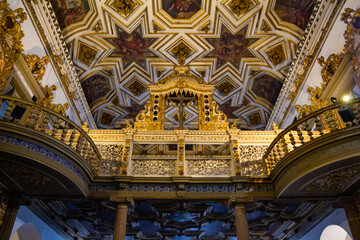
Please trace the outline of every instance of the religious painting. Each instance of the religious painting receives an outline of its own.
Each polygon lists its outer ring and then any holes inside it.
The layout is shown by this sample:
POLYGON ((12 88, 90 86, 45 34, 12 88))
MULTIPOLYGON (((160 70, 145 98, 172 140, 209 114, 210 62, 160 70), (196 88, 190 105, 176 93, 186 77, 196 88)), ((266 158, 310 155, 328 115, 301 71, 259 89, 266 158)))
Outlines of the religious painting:
POLYGON ((277 0, 276 4, 275 5, 275 11, 280 18, 284 21, 286 21, 296 25, 301 28, 304 29, 306 28, 307 24, 312 12, 316 2, 316 0, 277 0))
POLYGON ((89 7, 88 0, 52 0, 52 5, 56 14, 57 18, 59 24, 62 29, 74 23, 81 21, 89 10, 89 7))
POLYGON ((260 38, 247 38, 246 35, 247 30, 247 26, 242 29, 233 35, 228 29, 223 26, 222 31, 220 38, 205 38, 210 42, 214 49, 207 57, 215 57, 217 60, 217 69, 223 65, 228 62, 232 63, 234 66, 239 67, 240 62, 241 58, 256 57, 249 51, 248 47, 258 40, 260 38))
POLYGON ((110 83, 108 79, 101 75, 96 74, 88 78, 81 83, 82 88, 89 105, 91 105, 94 101, 107 95, 111 89, 110 83))
POLYGON ((232 101, 231 99, 229 100, 223 104, 219 105, 219 109, 230 119, 236 119, 239 117, 237 116, 236 116, 234 112, 236 112, 241 106, 242 105, 236 106, 232 106, 231 101, 232 101))
POLYGON ((128 113, 124 118, 128 119, 132 119, 134 121, 139 112, 145 108, 145 103, 143 104, 139 104, 135 102, 132 100, 130 100, 130 106, 122 106, 121 108, 128 112, 128 113))
POLYGON ((155 56, 149 48, 151 44, 155 41, 155 38, 147 38, 143 37, 142 31, 140 25, 132 32, 130 34, 123 30, 118 26, 116 26, 116 32, 117 37, 103 38, 108 42, 113 45, 115 49, 113 51, 109 56, 114 58, 118 57, 122 58, 125 67, 129 65, 130 63, 135 62, 144 67, 145 68, 146 62, 146 58, 155 56))
POLYGON ((267 100, 274 105, 280 92, 282 85, 281 81, 280 81, 273 77, 268 75, 264 75, 260 77, 253 80, 252 91, 259 97, 263 98, 267 100))
POLYGON ((190 18, 201 9, 201 0, 162 0, 162 7, 172 18, 177 19, 188 19, 190 18))

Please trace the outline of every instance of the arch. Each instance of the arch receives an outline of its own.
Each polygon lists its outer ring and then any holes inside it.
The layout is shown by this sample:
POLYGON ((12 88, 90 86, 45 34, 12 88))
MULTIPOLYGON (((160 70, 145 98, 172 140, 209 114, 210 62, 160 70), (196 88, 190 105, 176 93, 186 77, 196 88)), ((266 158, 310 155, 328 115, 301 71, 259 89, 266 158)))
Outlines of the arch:
POLYGON ((323 231, 321 234, 320 239, 321 240, 352 240, 351 236, 347 233, 345 229, 338 225, 328 225, 323 231))
POLYGON ((18 229, 17 230, 12 237, 11 240, 42 240, 40 231, 36 225, 32 223, 27 223, 23 225, 18 229))

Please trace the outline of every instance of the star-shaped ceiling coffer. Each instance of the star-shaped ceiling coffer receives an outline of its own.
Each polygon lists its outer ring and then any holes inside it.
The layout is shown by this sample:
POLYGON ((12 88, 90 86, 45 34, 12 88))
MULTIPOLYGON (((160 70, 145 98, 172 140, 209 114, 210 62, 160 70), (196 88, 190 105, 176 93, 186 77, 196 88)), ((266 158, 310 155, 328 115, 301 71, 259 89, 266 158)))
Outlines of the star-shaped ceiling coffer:
POLYGON ((260 129, 265 125, 275 103, 287 70, 296 54, 298 43, 302 38, 316 0, 302 1, 272 0, 268 1, 250 0, 223 0, 219 1, 197 0, 49 0, 52 4, 49 16, 43 16, 54 22, 53 15, 57 16, 57 24, 62 30, 63 38, 68 47, 82 87, 95 120, 100 128, 113 128, 127 125, 125 119, 133 119, 148 99, 147 86, 160 81, 173 73, 173 66, 182 62, 190 67, 190 72, 208 83, 215 85, 214 100, 226 110, 230 119, 241 118, 248 128, 260 129), (275 78, 264 77, 265 75, 275 78))
POLYGON ((261 38, 251 38, 247 36, 247 31, 248 25, 244 27, 236 33, 232 34, 223 24, 221 33, 219 38, 206 38, 206 40, 210 42, 214 49, 211 52, 207 57, 215 57, 217 62, 216 67, 219 68, 228 62, 232 64, 238 69, 240 64, 241 59, 248 58, 256 58, 253 54, 249 49, 250 46, 261 38))
POLYGON ((141 29, 141 24, 129 34, 118 26, 116 26, 116 37, 103 38, 114 47, 114 49, 107 58, 121 58, 123 62, 125 69, 130 63, 135 62, 145 68, 146 66, 146 58, 151 57, 156 57, 156 55, 149 49, 151 45, 157 38, 150 38, 144 37, 141 29))

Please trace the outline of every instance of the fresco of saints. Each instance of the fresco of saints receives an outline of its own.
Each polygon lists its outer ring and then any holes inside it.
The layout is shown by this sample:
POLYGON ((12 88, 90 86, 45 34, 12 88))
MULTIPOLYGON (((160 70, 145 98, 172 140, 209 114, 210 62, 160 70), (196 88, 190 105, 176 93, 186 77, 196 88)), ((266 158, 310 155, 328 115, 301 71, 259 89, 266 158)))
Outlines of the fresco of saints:
POLYGON ((53 6, 55 10, 59 24, 61 28, 64 28, 76 22, 81 21, 89 10, 88 0, 52 0, 53 6))
POLYGON ((307 25, 309 19, 316 2, 315 0, 278 0, 275 6, 275 10, 276 12, 282 20, 292 23, 298 26, 303 29, 305 29, 307 25))

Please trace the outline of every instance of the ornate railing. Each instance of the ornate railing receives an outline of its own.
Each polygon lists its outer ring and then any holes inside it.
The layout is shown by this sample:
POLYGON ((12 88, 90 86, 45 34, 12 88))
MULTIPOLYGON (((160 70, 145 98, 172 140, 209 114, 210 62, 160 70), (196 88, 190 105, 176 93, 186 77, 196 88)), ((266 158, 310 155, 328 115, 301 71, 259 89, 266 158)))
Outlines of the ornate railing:
POLYGON ((349 127, 360 124, 360 99, 354 99, 346 103, 344 102, 331 105, 327 107, 318 110, 306 116, 292 124, 282 131, 278 135, 270 145, 263 157, 267 170, 267 174, 270 174, 277 164, 291 152, 306 143, 324 135, 349 127), (341 117, 339 113, 339 109, 344 106, 349 108, 347 109, 340 109, 346 111, 345 116, 341 117))
MULTIPOLYGON (((4 113, 0 118, 1 120, 11 122, 30 128, 37 130, 55 138, 63 142, 69 146, 75 151, 90 165, 94 172, 97 172, 101 158, 101 156, 96 146, 85 130, 83 129, 63 115, 53 110, 36 103, 30 102, 26 100, 8 96, 0 96, 0 108, 7 106, 4 113)), ((56 111, 56 106, 53 107, 56 111)))

